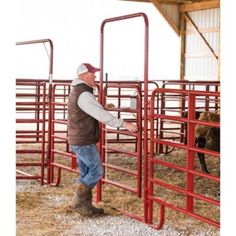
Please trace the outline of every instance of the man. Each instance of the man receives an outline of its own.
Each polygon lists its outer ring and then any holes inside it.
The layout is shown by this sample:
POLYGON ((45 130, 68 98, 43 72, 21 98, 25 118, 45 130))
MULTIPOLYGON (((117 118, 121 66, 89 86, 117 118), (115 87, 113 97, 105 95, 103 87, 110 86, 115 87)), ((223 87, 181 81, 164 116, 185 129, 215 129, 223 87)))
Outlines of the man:
POLYGON ((137 132, 137 125, 114 117, 113 115, 103 108, 101 104, 97 102, 95 97, 93 94, 93 88, 95 85, 95 73, 101 70, 87 63, 84 63, 79 65, 76 72, 77 77, 73 81, 71 85, 73 88, 69 96, 68 105, 68 141, 71 146, 72 151, 76 154, 78 164, 80 172, 79 186, 72 204, 72 207, 76 209, 84 216, 91 216, 95 214, 103 214, 104 210, 101 208, 97 208, 92 205, 92 190, 102 177, 104 172, 101 159, 97 147, 96 143, 99 142, 99 122, 101 122, 112 127, 123 127, 132 132, 137 132))

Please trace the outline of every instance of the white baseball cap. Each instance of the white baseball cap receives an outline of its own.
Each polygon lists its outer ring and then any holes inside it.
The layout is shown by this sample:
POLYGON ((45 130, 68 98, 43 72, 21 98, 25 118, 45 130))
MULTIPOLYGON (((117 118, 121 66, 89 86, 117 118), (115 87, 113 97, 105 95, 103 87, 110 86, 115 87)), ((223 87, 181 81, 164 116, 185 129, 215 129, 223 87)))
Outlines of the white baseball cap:
POLYGON ((77 67, 76 74, 78 76, 84 73, 89 72, 94 73, 100 71, 100 69, 95 67, 88 63, 83 63, 81 64, 77 67))

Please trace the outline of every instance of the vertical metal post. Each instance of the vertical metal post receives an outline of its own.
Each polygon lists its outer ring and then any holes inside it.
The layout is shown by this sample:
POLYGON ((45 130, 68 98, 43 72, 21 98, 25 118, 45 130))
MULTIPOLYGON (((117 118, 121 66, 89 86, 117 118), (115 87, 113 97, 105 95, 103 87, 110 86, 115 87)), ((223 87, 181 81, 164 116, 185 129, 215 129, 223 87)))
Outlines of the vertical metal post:
MULTIPOLYGON (((209 111, 209 107, 210 101, 209 99, 211 98, 207 95, 205 98, 205 110, 208 111, 209 111)), ((206 90, 204 91, 208 91, 206 92, 210 91, 210 85, 206 85, 206 90)))
POLYGON ((54 175, 53 174, 53 172, 51 175, 50 163, 49 165, 51 158, 51 133, 52 135, 51 126, 52 108, 52 91, 53 73, 53 45, 51 40, 49 40, 50 48, 51 48, 50 55, 49 73, 49 81, 48 98, 48 155, 47 159, 48 167, 48 182, 50 185, 50 176, 54 175))
MULTIPOLYGON (((149 166, 149 178, 153 179, 154 173, 154 164, 152 160, 154 159, 154 121, 155 120, 154 115, 154 111, 155 97, 156 93, 153 92, 150 99, 150 154, 149 159, 150 157, 149 166)), ((148 219, 148 223, 151 224, 153 223, 153 201, 151 200, 149 200, 149 209, 148 213, 149 213, 148 219)), ((150 180, 149 185, 148 194, 149 196, 153 196, 153 182, 151 181, 150 180)), ((159 96, 159 93, 157 93, 157 96, 159 96)))
POLYGON ((192 212, 193 210, 193 196, 189 195, 189 193, 193 193, 194 191, 194 175, 190 172, 194 170, 194 166, 195 152, 189 149, 192 148, 195 146, 195 128, 194 130, 195 125, 191 122, 195 119, 195 94, 193 94, 189 93, 188 115, 188 127, 187 154, 187 183, 186 188, 187 192, 186 203, 186 208, 188 212, 192 212))
MULTIPOLYGON (((36 105, 35 117, 36 121, 38 119, 40 119, 40 101, 41 97, 40 88, 40 83, 38 83, 35 89, 36 91, 37 96, 35 98, 36 103, 38 103, 37 107, 36 105)), ((40 131, 39 132, 40 127, 38 122, 36 125, 36 132, 37 136, 36 137, 36 141, 39 141, 39 137, 40 131)))
MULTIPOLYGON (((41 165, 41 185, 45 184, 44 183, 44 175, 45 159, 45 137, 46 133, 45 130, 45 126, 46 120, 45 122, 46 116, 46 83, 43 83, 43 88, 42 105, 43 109, 42 110, 42 148, 41 152, 42 150, 41 165)), ((39 133, 39 130, 37 126, 37 130, 39 133)), ((39 117, 38 118, 39 120, 39 117)))
POLYGON ((148 19, 146 15, 143 15, 145 23, 145 33, 144 52, 144 174, 144 222, 147 223, 148 221, 148 197, 147 199, 148 193, 148 119, 148 70, 149 57, 148 59, 149 53, 149 24, 148 19))
POLYGON ((50 139, 50 144, 49 148, 50 154, 49 164, 49 170, 50 170, 49 174, 50 174, 49 178, 49 182, 50 184, 54 182, 54 167, 50 164, 54 162, 54 151, 51 150, 54 150, 54 136, 55 132, 54 128, 55 124, 54 122, 55 118, 55 94, 56 86, 54 85, 51 89, 50 114, 51 114, 50 117, 49 121, 50 125, 50 136, 48 136, 48 142, 50 139))

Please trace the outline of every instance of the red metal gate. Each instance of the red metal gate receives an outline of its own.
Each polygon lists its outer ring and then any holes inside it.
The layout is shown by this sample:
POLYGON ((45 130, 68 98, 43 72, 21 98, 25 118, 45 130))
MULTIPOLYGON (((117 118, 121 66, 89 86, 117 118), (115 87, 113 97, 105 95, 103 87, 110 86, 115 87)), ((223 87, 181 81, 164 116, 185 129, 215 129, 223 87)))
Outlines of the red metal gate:
POLYGON ((124 83, 120 84, 114 83, 115 84, 109 83, 109 85, 105 87, 103 91, 104 97, 103 104, 107 104, 106 99, 109 88, 117 88, 119 92, 117 99, 119 102, 118 107, 108 108, 110 111, 119 113, 119 116, 125 120, 135 122, 139 128, 139 132, 134 134, 128 131, 121 129, 109 129, 104 126, 102 127, 101 144, 101 155, 103 162, 105 173, 107 169, 111 169, 134 176, 137 178, 136 187, 134 188, 118 182, 110 180, 104 176, 101 183, 107 183, 125 189, 134 193, 141 198, 141 192, 142 160, 142 147, 141 149, 142 141, 142 104, 141 89, 139 85, 133 84, 128 84, 124 83), (108 163, 108 159, 106 155, 108 151, 110 151, 121 154, 126 155, 130 158, 135 158, 136 160, 137 169, 133 170, 116 165, 108 163), (130 143, 129 150, 126 150, 121 147, 120 148, 108 146, 106 134, 119 134, 119 142, 123 139, 124 143, 130 143), (137 108, 123 107, 122 100, 124 101, 131 97, 130 92, 132 94, 136 93, 137 104, 137 108), (135 140, 132 144, 130 137, 135 140))
MULTIPOLYGON (((181 89, 185 90, 210 91, 216 92, 219 91, 220 85, 220 81, 182 81, 163 81, 161 87, 164 88, 181 89)), ((188 97, 185 96, 185 94, 178 95, 174 94, 175 95, 166 95, 162 92, 160 102, 160 111, 162 115, 177 111, 182 112, 182 116, 188 109, 188 97), (178 103, 174 102, 178 100, 178 103), (181 99, 179 98, 181 95, 181 99)), ((168 121, 161 120, 159 124, 160 136, 161 139, 165 139, 176 140, 181 139, 182 142, 184 138, 184 125, 177 122, 176 123, 172 122, 172 126, 171 128, 168 121), (176 131, 181 130, 180 134, 176 135, 176 131)), ((211 97, 211 99, 207 96, 202 97, 197 97, 195 106, 197 111, 213 111, 217 112, 220 106, 218 97, 211 97)), ((162 144, 158 144, 157 149, 159 154, 167 154, 173 151, 175 147, 171 147, 162 144)))
POLYGON ((38 44, 49 44, 50 49, 49 58, 49 68, 48 72, 49 74, 47 80, 25 79, 17 79, 16 84, 17 93, 16 94, 16 109, 19 116, 15 123, 31 124, 31 128, 27 127, 16 131, 16 139, 22 138, 27 139, 35 137, 35 142, 22 140, 17 140, 17 143, 21 143, 21 146, 18 146, 16 152, 17 154, 24 153, 24 157, 20 157, 20 161, 15 166, 26 166, 30 167, 35 166, 41 166, 41 174, 32 174, 26 170, 22 171, 18 169, 17 172, 22 174, 21 176, 17 176, 17 178, 26 179, 33 179, 40 180, 41 184, 48 182, 48 173, 45 180, 45 176, 44 169, 45 167, 49 173, 49 169, 50 151, 49 149, 50 145, 50 139, 47 141, 47 138, 50 137, 50 122, 47 121, 51 119, 50 117, 51 111, 50 113, 51 105, 50 107, 51 99, 51 87, 53 71, 53 42, 49 39, 41 39, 37 40, 34 40, 17 42, 16 45, 21 46, 31 45, 38 44), (41 146, 40 150, 36 149, 30 150, 23 146, 27 143, 37 143, 41 146), (34 153, 41 153, 40 164, 36 162, 38 157, 32 158, 30 163, 25 156, 29 156, 34 153), (27 113, 31 115, 31 120, 27 114, 27 113), (45 146, 47 142, 49 143, 48 147, 45 146), (49 85, 45 82, 49 81, 49 85), (21 110, 21 113, 18 112, 21 110), (28 133, 28 136, 25 135, 28 133))
POLYGON ((45 181, 45 176, 44 169, 46 165, 45 155, 46 153, 46 148, 45 144, 46 136, 46 104, 47 106, 46 97, 46 83, 38 81, 17 81, 16 84, 16 150, 17 156, 16 165, 17 169, 16 172, 21 175, 16 176, 17 179, 33 179, 40 180, 42 185, 45 181))
MULTIPOLYGON (((160 229, 164 223, 164 212, 166 207, 176 210, 210 224, 219 227, 219 216, 217 220, 213 219, 209 219, 207 215, 203 215, 196 210, 196 202, 201 201, 216 207, 217 211, 220 204, 219 200, 212 197, 207 196, 202 193, 197 193, 195 188, 197 183, 197 178, 218 182, 220 181, 219 176, 208 174, 195 170, 194 165, 196 152, 200 152, 206 154, 219 158, 220 154, 217 152, 212 151, 195 147, 195 137, 194 128, 196 124, 206 125, 212 127, 220 127, 219 123, 195 120, 196 102, 199 97, 206 97, 214 99, 220 96, 219 92, 213 92, 195 91, 171 89, 162 89, 154 89, 151 100, 151 106, 150 123, 151 127, 150 136, 151 141, 150 146, 150 153, 149 160, 150 170, 148 178, 149 188, 148 194, 149 204, 149 224, 153 224, 154 228, 160 229), (187 145, 183 143, 172 140, 172 141, 162 138, 155 138, 154 131, 154 122, 156 119, 160 122, 161 119, 173 122, 187 122, 188 126, 188 140, 187 145), (159 111, 157 114, 154 110, 154 104, 155 98, 161 99, 162 94, 169 95, 176 95, 180 96, 183 95, 188 98, 188 118, 183 118, 181 113, 173 115, 164 115, 159 111), (186 150, 186 164, 184 165, 169 162, 166 160, 161 160, 159 156, 156 155, 154 147, 156 143, 162 144, 181 149, 186 150), (160 172, 162 167, 170 170, 170 174, 177 172, 182 173, 184 180, 179 184, 174 184, 174 174, 170 184, 163 179, 158 178, 158 173, 157 168, 160 172), (174 202, 169 202, 167 197, 164 197, 159 194, 158 188, 154 192, 154 187, 164 188, 173 192, 177 195, 182 195, 184 200, 180 203, 180 205, 174 202), (154 203, 160 203, 160 215, 159 224, 154 226, 153 222, 154 214, 154 203)), ((208 188, 208 185, 203 187, 208 188)))
MULTIPOLYGON (((144 22, 144 80, 143 78, 144 84, 144 94, 143 98, 144 104, 144 124, 143 122, 144 127, 143 128, 144 133, 143 139, 144 137, 144 145, 143 152, 145 157, 148 152, 146 140, 148 140, 148 131, 147 122, 148 116, 147 118, 148 108, 148 37, 149 25, 147 16, 143 13, 135 13, 137 14, 132 14, 118 17, 110 18, 103 21, 101 25, 101 32, 100 55, 100 66, 101 70, 100 75, 100 88, 103 88, 103 79, 104 67, 103 69, 104 61, 104 29, 106 24, 118 21, 126 20, 139 17, 143 18, 144 22)), ((144 214, 143 218, 136 215, 131 216, 142 221, 147 222, 148 213, 147 210, 147 201, 145 198, 146 194, 144 192, 143 208, 144 214)), ((148 159, 144 158, 143 163, 143 187, 144 191, 147 191, 147 160, 148 159)), ((100 201, 101 199, 102 188, 101 187, 101 182, 98 186, 98 191, 97 200, 100 201)), ((100 150, 104 150, 104 131, 102 137, 102 141, 103 140, 101 143, 100 150)), ((100 102, 104 101, 104 94, 100 92, 99 99, 100 102)), ((116 184, 116 187, 125 187, 120 185, 116 184)), ((104 179, 103 178, 103 182, 108 180, 104 179)))
POLYGON ((51 154, 50 163, 50 174, 49 183, 52 185, 58 186, 60 182, 61 178, 61 169, 74 173, 80 173, 77 167, 77 163, 75 154, 70 151, 68 142, 67 133, 67 106, 69 93, 71 88, 69 83, 56 83, 52 85, 52 105, 51 110, 52 114, 51 115, 51 135, 50 150, 51 154), (57 170, 56 181, 55 178, 55 167, 57 170))

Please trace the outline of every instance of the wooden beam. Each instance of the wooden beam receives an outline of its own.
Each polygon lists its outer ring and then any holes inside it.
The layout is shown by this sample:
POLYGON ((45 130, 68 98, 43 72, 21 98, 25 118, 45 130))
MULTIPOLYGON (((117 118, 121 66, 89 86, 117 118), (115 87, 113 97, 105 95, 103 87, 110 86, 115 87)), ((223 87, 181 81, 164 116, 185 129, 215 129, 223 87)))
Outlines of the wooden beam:
MULTIPOLYGON (((204 53, 199 54, 193 53, 185 53, 185 58, 201 58, 212 57, 212 55, 210 54, 205 53, 203 54, 204 53)), ((216 52, 215 53, 218 57, 219 53, 216 52)))
POLYGON ((203 41, 206 45, 209 50, 215 59, 218 61, 218 57, 215 53, 213 49, 203 35, 199 30, 195 23, 193 21, 190 17, 186 11, 184 14, 186 20, 193 28, 196 32, 197 34, 203 41))
POLYGON ((185 14, 181 13, 180 18, 180 80, 184 80, 185 72, 185 51, 186 37, 185 33, 186 27, 184 15, 185 14))
MULTIPOLYGON (((220 28, 218 27, 213 27, 211 28, 198 28, 201 33, 207 33, 220 32, 220 28)), ((187 35, 191 34, 195 34, 195 30, 193 29, 189 29, 185 31, 186 36, 187 35)))
POLYGON ((180 35, 180 31, 178 27, 177 27, 175 23, 166 12, 163 8, 161 4, 160 5, 160 0, 150 0, 159 11, 164 18, 165 18, 168 23, 173 29, 176 33, 178 35, 180 35))
POLYGON ((160 3, 163 4, 168 4, 179 5, 180 3, 175 0, 160 0, 160 3))
POLYGON ((189 4, 195 2, 208 1, 206 0, 159 0, 162 2, 160 3, 170 4, 174 4, 178 5, 183 4, 189 4))
MULTIPOLYGON (((165 19, 168 23, 173 29, 176 33, 178 36, 179 34, 179 28, 178 28, 173 20, 167 13, 163 8, 161 2, 162 1, 164 0, 119 0, 122 1, 129 1, 140 2, 153 3, 154 5, 165 19)), ((174 5, 178 5, 177 3, 174 5)))
POLYGON ((180 6, 180 12, 185 12, 201 10, 207 9, 218 8, 220 7, 220 0, 209 0, 211 1, 201 2, 197 2, 189 4, 185 4, 180 6))

